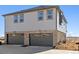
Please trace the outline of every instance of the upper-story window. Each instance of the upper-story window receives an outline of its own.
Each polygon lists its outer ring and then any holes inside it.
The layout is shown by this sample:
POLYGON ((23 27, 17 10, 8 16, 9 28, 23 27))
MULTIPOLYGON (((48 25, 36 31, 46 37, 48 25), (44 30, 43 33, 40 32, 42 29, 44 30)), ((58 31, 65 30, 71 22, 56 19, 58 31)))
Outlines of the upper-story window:
POLYGON ((20 22, 24 22, 24 14, 20 14, 19 17, 20 22))
POLYGON ((39 11, 38 14, 38 18, 39 20, 43 20, 44 16, 44 12, 43 11, 39 11))
POLYGON ((53 12, 50 8, 48 11, 47 9, 47 15, 48 19, 52 19, 53 17, 53 12))
POLYGON ((62 25, 62 24, 63 20, 62 22, 63 18, 62 14, 63 13, 59 12, 59 24, 62 25))
POLYGON ((18 23, 18 15, 14 15, 14 23, 18 23))

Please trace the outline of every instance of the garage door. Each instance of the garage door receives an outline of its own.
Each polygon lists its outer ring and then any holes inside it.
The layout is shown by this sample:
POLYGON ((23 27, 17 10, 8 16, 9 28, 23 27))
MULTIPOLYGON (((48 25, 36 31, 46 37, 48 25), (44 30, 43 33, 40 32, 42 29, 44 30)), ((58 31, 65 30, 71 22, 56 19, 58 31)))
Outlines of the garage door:
POLYGON ((24 44, 24 34, 17 34, 14 36, 11 34, 7 36, 7 43, 10 44, 24 44))
POLYGON ((45 33, 39 34, 41 33, 36 33, 34 34, 30 34, 30 41, 29 42, 31 46, 53 46, 53 34, 51 33, 45 33))

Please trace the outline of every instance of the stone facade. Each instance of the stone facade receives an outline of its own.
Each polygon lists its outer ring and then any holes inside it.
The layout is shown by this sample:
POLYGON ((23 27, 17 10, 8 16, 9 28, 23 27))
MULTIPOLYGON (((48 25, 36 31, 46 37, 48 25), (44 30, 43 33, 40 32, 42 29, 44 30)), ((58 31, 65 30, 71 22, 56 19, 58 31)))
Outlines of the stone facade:
POLYGON ((57 42, 59 42, 62 41, 60 42, 66 41, 66 34, 62 32, 58 31, 57 32, 57 42))
MULTIPOLYGON (((23 32, 18 32, 19 34, 24 33, 24 40, 23 38, 24 42, 24 45, 28 45, 29 47, 29 42, 30 38, 29 35, 35 33, 42 33, 40 34, 45 33, 52 33, 53 34, 52 37, 52 44, 53 42, 52 46, 56 46, 57 45, 59 41, 64 41, 66 36, 65 33, 58 31, 54 30, 46 31, 47 30, 43 31, 39 30, 41 31, 35 31, 23 32)), ((7 37, 7 34, 12 35, 10 34, 14 34, 10 32, 10 33, 6 33, 6 35, 7 37)), ((6 40, 6 42, 7 42, 7 41, 6 40)), ((46 42, 46 41, 45 40, 45 42, 46 42)))
POLYGON ((24 45, 29 45, 29 33, 24 33, 24 45))

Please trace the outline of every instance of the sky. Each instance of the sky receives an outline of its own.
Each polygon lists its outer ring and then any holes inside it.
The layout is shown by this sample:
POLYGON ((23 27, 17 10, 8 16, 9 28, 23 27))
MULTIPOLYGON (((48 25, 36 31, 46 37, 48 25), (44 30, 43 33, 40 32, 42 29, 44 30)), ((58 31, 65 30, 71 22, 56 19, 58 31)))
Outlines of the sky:
MULTIPOLYGON (((62 11, 63 11, 65 16, 68 23, 67 24, 67 35, 70 36, 79 36, 79 26, 78 28, 79 24, 79 6, 77 5, 73 6, 75 5, 61 5, 60 7, 62 11)), ((13 12, 21 10, 27 9, 38 6, 36 5, 0 5, 0 37, 3 36, 4 36, 4 27, 5 29, 4 24, 4 17, 2 15, 4 14, 13 12)))

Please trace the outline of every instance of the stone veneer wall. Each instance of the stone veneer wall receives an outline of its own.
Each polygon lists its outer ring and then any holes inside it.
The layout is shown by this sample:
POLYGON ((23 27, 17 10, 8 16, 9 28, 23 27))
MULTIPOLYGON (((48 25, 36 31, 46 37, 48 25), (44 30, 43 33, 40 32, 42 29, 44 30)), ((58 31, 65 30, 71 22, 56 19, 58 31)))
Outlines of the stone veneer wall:
POLYGON ((62 32, 58 31, 57 32, 57 42, 62 41, 60 42, 66 41, 66 34, 62 32))
MULTIPOLYGON (((19 33, 24 33, 24 45, 29 45, 29 34, 34 33, 53 33, 53 46, 56 46, 59 41, 61 40, 62 41, 66 39, 66 34, 62 32, 55 30, 42 30, 44 31, 38 30, 40 31, 34 31, 22 32, 16 32, 19 33)), ((8 34, 12 34, 12 32, 8 32, 10 33, 5 33, 8 34)), ((5 37, 6 39, 6 34, 5 37)), ((5 41, 6 41, 6 40, 5 39, 5 41)))
POLYGON ((35 31, 25 32, 24 35, 24 39, 25 37, 24 41, 24 45, 29 45, 29 34, 34 33, 53 33, 53 37, 52 35, 53 39, 53 46, 56 46, 57 44, 57 31, 53 30, 51 31, 35 31))

